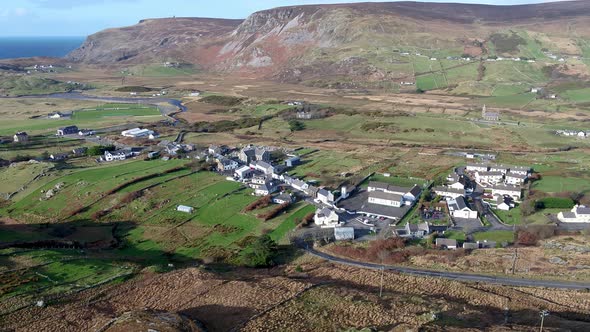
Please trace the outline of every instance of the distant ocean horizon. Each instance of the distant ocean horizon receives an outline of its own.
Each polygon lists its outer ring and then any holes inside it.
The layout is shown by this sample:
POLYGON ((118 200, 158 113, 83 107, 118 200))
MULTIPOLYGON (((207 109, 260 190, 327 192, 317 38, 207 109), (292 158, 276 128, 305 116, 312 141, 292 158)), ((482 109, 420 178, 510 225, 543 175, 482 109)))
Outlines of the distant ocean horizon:
POLYGON ((81 45, 87 37, 81 36, 76 37, 0 37, 0 59, 22 58, 42 56, 47 57, 63 57, 81 45))

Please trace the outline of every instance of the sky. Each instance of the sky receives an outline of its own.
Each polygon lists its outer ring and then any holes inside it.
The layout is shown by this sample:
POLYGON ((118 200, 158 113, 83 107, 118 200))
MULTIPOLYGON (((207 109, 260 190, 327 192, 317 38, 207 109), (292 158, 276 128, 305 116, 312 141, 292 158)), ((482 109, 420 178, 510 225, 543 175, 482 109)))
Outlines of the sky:
MULTIPOLYGON (((367 2, 367 0, 251 0, 76 0, 0 0, 0 36, 85 36, 107 28, 132 25, 145 18, 170 17, 174 16, 195 17, 243 18, 256 11, 280 6, 322 3, 367 2)), ((539 0, 457 0, 431 0, 431 2, 455 2, 506 5, 546 2, 539 0)))

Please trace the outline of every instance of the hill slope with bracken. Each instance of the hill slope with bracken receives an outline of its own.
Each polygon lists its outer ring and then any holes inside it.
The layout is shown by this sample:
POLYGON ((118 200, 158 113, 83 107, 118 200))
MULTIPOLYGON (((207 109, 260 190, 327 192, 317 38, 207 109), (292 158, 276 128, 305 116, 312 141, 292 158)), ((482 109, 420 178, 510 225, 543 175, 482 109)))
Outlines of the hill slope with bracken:
MULTIPOLYGON (((447 86, 455 82, 444 71, 444 64, 433 66, 423 60, 453 59, 462 57, 519 57, 530 59, 551 61, 555 55, 576 58, 575 69, 559 67, 560 63, 542 72, 547 76, 587 75, 590 56, 590 1, 571 1, 532 5, 506 6, 402 2, 296 6, 276 8, 255 13, 244 20, 180 19, 163 19, 149 20, 132 27, 107 30, 91 36, 83 46, 69 55, 69 59, 89 63, 139 63, 173 60, 191 62, 213 71, 241 73, 258 77, 270 77, 284 81, 317 83, 326 78, 372 82, 417 80, 419 75, 442 73, 447 86)), ((481 80, 483 73, 472 70, 473 80, 481 80)))

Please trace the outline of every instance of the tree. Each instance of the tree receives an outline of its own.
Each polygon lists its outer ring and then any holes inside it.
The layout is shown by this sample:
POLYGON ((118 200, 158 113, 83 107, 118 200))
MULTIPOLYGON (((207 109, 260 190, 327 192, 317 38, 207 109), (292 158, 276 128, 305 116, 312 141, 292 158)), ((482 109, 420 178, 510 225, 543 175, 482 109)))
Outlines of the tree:
POLYGON ((527 217, 525 216, 529 216, 535 213, 536 211, 536 205, 535 201, 531 200, 525 200, 520 206, 522 216, 527 217))
POLYGON ((296 120, 290 120, 288 123, 291 131, 293 132, 296 131, 300 131, 305 129, 305 125, 303 122, 296 120))
POLYGON ((273 259, 274 259, 277 253, 278 247, 275 241, 271 239, 269 235, 266 234, 261 236, 243 251, 241 255, 241 264, 251 267, 266 267, 274 265, 273 259))
POLYGON ((96 156, 104 154, 105 151, 111 151, 115 150, 115 147, 111 145, 109 146, 94 146, 90 147, 87 151, 87 154, 90 156, 96 156))

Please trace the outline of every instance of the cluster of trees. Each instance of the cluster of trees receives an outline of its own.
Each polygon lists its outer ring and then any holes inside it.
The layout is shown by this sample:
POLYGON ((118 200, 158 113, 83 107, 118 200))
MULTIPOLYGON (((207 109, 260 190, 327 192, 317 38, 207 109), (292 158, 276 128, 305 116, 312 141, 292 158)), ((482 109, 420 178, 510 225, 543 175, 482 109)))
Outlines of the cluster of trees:
POLYGON ((92 156, 97 156, 102 155, 107 151, 113 151, 116 149, 115 146, 111 145, 107 146, 101 146, 103 145, 99 146, 95 146, 89 147, 87 151, 87 155, 92 156))
POLYGON ((241 252, 239 258, 240 264, 250 267, 267 267, 275 265, 275 259, 278 254, 278 244, 267 234, 266 234, 259 237, 241 252))

